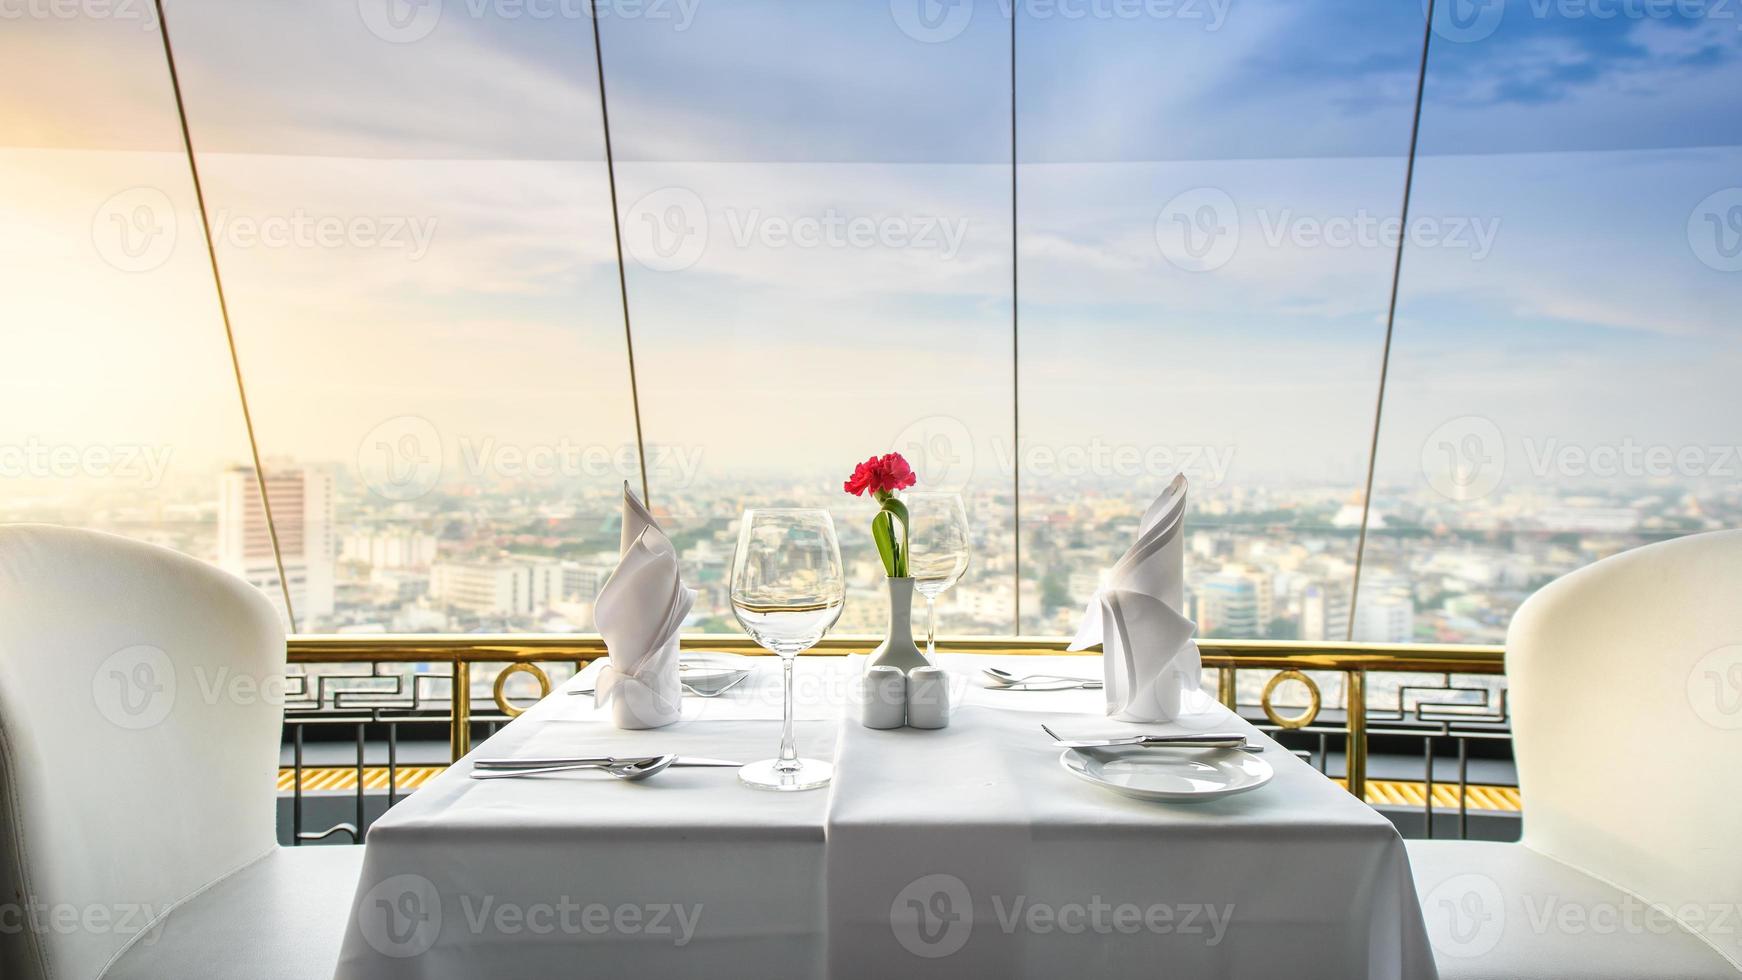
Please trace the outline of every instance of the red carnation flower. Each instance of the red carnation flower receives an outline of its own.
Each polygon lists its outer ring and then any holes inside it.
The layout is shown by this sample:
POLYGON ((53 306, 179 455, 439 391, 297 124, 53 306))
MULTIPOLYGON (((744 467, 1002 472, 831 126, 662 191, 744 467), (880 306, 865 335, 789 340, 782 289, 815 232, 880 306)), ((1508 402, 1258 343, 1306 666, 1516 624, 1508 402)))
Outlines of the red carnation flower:
POLYGON ((908 543, 908 516, 906 506, 894 495, 895 491, 915 486, 917 479, 910 465, 899 453, 891 453, 878 457, 873 457, 856 466, 850 478, 844 482, 843 489, 850 494, 862 497, 868 490, 881 506, 872 523, 872 535, 887 574, 892 578, 909 576, 908 543), (896 534, 897 524, 900 529, 899 540, 896 534))
POLYGON ((910 465, 899 453, 890 453, 880 457, 873 457, 856 466, 852 475, 843 485, 844 491, 854 495, 862 495, 868 491, 876 495, 889 493, 914 486, 917 479, 910 465))

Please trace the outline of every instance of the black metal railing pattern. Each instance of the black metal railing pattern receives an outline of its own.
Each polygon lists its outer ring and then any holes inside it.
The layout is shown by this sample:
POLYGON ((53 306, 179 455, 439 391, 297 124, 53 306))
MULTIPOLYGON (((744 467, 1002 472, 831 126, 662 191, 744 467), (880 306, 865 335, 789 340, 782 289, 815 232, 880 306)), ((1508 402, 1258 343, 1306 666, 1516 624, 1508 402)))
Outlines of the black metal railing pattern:
MULTIPOLYGON (((434 768, 446 765, 453 719, 453 681, 449 664, 376 663, 325 669, 319 674, 302 673, 296 664, 286 686, 284 752, 279 791, 288 801, 286 843, 293 845, 327 841, 360 843, 374 817, 397 803, 434 768), (349 820, 310 827, 310 794, 319 794, 322 814, 336 813, 338 797, 349 795, 349 820), (310 781, 310 772, 328 773, 336 769, 349 769, 352 777, 342 781, 340 791, 326 788, 333 780, 310 781), (419 777, 408 787, 407 774, 419 777)), ((487 738, 510 718, 488 699, 473 695, 467 724, 471 738, 487 738)))

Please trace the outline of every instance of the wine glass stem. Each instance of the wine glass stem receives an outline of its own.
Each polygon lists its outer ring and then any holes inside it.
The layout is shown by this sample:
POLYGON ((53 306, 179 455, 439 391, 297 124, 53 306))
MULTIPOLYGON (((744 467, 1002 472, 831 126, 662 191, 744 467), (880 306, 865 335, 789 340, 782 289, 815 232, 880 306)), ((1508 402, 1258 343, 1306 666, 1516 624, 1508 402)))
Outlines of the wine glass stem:
POLYGON ((927 594, 926 598, 928 623, 927 628, 927 646, 926 653, 929 658, 935 656, 936 617, 935 604, 935 596, 927 594))
POLYGON ((784 772, 796 771, 800 766, 793 732, 794 714, 794 656, 782 656, 784 679, 784 703, 782 737, 775 769, 784 772))

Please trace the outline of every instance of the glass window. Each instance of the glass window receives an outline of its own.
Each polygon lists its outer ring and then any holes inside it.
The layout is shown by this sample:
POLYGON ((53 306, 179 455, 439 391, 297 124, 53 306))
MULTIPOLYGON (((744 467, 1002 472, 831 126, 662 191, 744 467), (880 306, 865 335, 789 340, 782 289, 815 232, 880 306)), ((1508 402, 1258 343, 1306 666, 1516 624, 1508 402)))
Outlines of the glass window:
POLYGON ((1516 606, 1543 583, 1606 555, 1655 540, 1742 523, 1742 464, 1735 458, 1740 406, 1734 382, 1742 357, 1735 311, 1742 302, 1742 118, 1733 109, 1742 74, 1742 35, 1718 5, 1617 5, 1617 16, 1597 16, 1603 5, 1513 5, 1489 5, 1477 19, 1436 21, 1427 78, 1411 223, 1439 233, 1410 238, 1406 250, 1368 546, 1356 616, 1357 639, 1500 642, 1516 606))
POLYGON ((302 631, 590 630, 592 600, 616 556, 620 487, 640 483, 589 19, 535 17, 532 5, 335 4, 209 5, 171 8, 170 21, 258 438, 288 574, 304 569, 307 585, 294 596, 302 631))
POLYGON ((1337 639, 1346 633, 1358 530, 1423 27, 1414 4, 1317 2, 1104 6, 1096 16, 1064 16, 1065 5, 1018 5, 1021 355, 1024 631, 1071 633, 1106 569, 1130 545, 1138 518, 1177 468, 1190 478, 1188 599, 1202 636, 1337 639))
POLYGON ((835 515, 852 588, 841 631, 881 631, 887 605, 869 525, 875 505, 845 497, 840 486, 857 461, 897 448, 911 457, 926 485, 962 489, 977 530, 968 577, 939 603, 942 631, 1007 632, 1014 626, 1011 474, 994 462, 1011 429, 1008 25, 992 3, 952 8, 968 15, 960 31, 937 43, 899 7, 839 1, 802 4, 758 2, 704 10, 687 27, 643 18, 601 22, 641 405, 654 501, 685 550, 686 581, 699 590, 697 630, 735 629, 725 591, 734 520, 744 507, 775 504, 827 506, 835 515))
POLYGON ((1546 581, 1611 553, 1663 538, 1742 523, 1742 450, 1736 444, 1742 254, 1742 35, 1723 4, 1436 4, 1408 224, 1399 219, 1424 27, 1419 4, 1373 2, 1125 4, 813 0, 656 4, 550 4, 321 2, 173 5, 168 15, 241 371, 233 369, 152 5, 32 6, 0 33, 0 286, 9 319, 0 382, 0 517, 114 529, 213 560, 263 587, 306 631, 591 630, 593 598, 616 562, 620 488, 645 484, 700 596, 690 630, 736 630, 725 592, 736 517, 747 506, 820 505, 835 513, 852 586, 843 632, 881 631, 885 609, 867 502, 839 489, 856 461, 902 450, 928 488, 961 490, 976 528, 970 573, 939 605, 943 632, 1066 634, 1174 470, 1192 479, 1187 599, 1202 636, 1499 642, 1518 603, 1546 581), (1404 253, 1370 506, 1363 496, 1398 241, 1404 253), (247 394, 280 549, 267 533, 237 383, 247 394), (601 103, 608 99, 623 259, 621 287, 601 103), (1012 99, 1018 196, 1012 223, 1012 99))
POLYGON ((101 529, 162 544, 204 559, 219 560, 219 490, 228 467, 248 464, 249 449, 159 35, 149 4, 115 5, 98 17, 91 6, 33 5, 0 30, 0 257, 5 326, 0 369, 0 522, 38 521, 101 529))

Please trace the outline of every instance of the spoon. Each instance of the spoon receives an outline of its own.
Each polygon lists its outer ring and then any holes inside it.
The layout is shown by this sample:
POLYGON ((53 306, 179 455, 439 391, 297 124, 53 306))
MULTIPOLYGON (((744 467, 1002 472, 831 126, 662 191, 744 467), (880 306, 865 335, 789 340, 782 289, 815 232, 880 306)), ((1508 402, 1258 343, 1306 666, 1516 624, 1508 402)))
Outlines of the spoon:
POLYGON ((533 769, 474 771, 470 774, 473 779, 499 779, 571 771, 594 769, 602 770, 614 778, 632 782, 646 779, 664 770, 677 761, 677 755, 668 754, 649 758, 617 763, 582 763, 533 769))
POLYGON ((983 669, 985 673, 997 687, 1027 686, 1036 682, 1045 685, 1066 684, 1073 686, 1058 689, 1087 689, 1100 688, 1103 682, 1096 679, 1041 673, 1020 676, 998 668, 988 667, 983 669))

